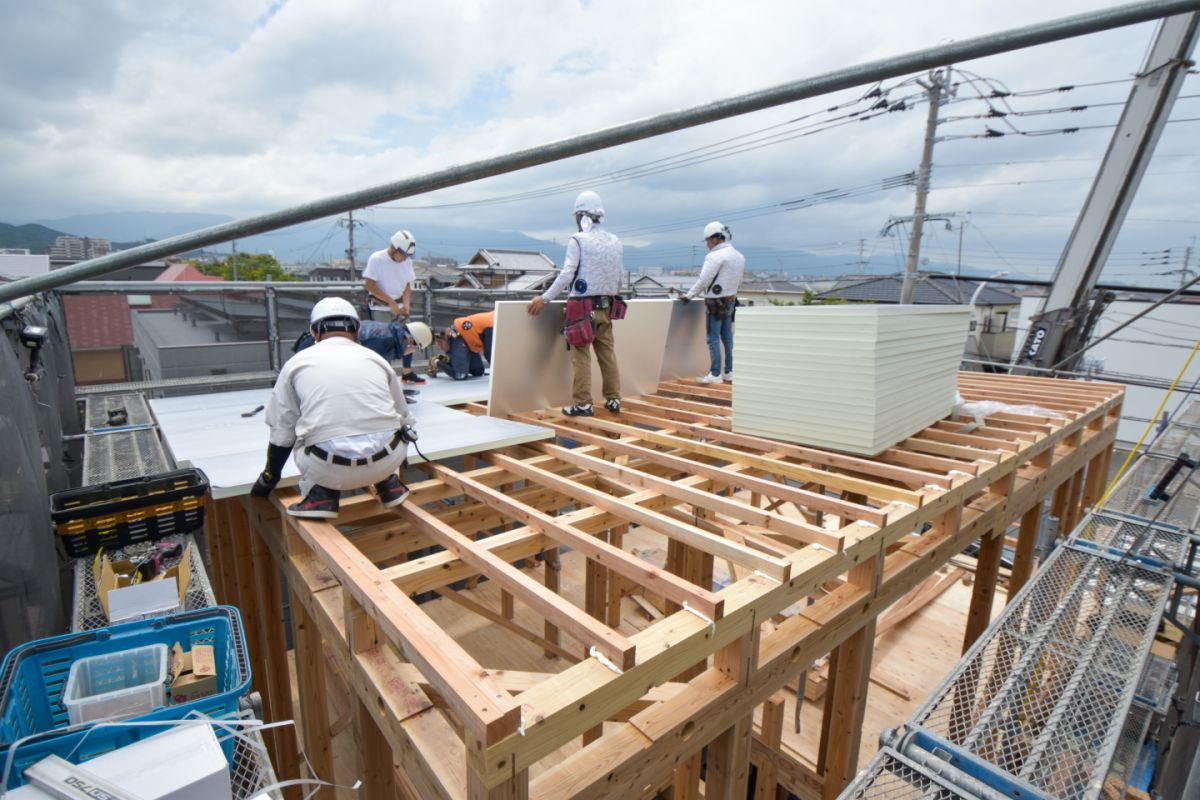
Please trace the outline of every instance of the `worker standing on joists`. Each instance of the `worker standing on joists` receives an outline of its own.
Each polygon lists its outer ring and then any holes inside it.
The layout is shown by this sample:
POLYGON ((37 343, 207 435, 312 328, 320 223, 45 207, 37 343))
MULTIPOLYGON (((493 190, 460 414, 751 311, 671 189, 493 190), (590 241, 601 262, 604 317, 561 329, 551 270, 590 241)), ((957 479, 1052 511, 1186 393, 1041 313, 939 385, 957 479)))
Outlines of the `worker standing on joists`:
POLYGON ((745 257, 731 245, 732 234, 727 226, 718 221, 713 221, 706 226, 703 232, 705 242, 709 250, 697 281, 680 299, 685 303, 702 295, 705 299, 707 318, 707 339, 710 355, 710 372, 697 380, 709 385, 733 380, 733 321, 736 305, 736 297, 745 269, 745 257), (722 369, 721 350, 724 346, 724 373, 722 369))
POLYGON ((402 504, 410 492, 396 473, 406 458, 407 443, 415 440, 414 417, 410 414, 400 381, 391 366, 378 354, 358 343, 359 316, 351 304, 342 298, 324 298, 315 305, 310 316, 310 329, 316 344, 289 358, 279 375, 266 410, 266 422, 270 428, 267 464, 251 491, 254 496, 267 497, 278 482, 289 453, 294 455, 300 474, 301 501, 287 506, 291 516, 318 518, 337 518, 341 491, 373 486, 384 508, 402 504))
POLYGON ((573 404, 562 409, 567 416, 593 416, 590 351, 594 349, 602 377, 602 390, 607 411, 620 412, 620 379, 611 321, 622 319, 625 313, 625 304, 619 293, 624 272, 623 246, 618 237, 604 229, 602 224, 605 214, 600 197, 593 191, 584 191, 575 199, 574 214, 578 232, 568 240, 563 267, 552 285, 540 296, 532 298, 528 306, 528 314, 537 315, 566 288, 570 286, 563 330, 570 348, 573 374, 573 404))
MULTIPOLYGON (((388 248, 371 253, 363 272, 364 286, 369 296, 369 308, 375 321, 390 322, 398 320, 407 321, 411 311, 411 300, 412 284, 416 278, 412 260, 417 246, 413 234, 406 230, 400 230, 393 235, 388 248)), ((412 368, 413 356, 411 352, 402 357, 403 369, 401 378, 404 383, 419 384, 426 382, 412 368)))

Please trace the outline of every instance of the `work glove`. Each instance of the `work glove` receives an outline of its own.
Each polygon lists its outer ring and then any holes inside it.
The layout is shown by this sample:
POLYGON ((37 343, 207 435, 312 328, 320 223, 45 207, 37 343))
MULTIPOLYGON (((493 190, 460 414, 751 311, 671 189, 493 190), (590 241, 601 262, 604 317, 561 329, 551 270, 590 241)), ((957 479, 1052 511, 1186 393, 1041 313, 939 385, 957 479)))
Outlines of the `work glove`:
POLYGON ((692 298, 686 294, 680 296, 679 299, 681 303, 686 305, 690 302, 692 298))
POLYGON ((267 462, 263 471, 256 480, 251 490, 251 496, 265 498, 270 496, 280 479, 282 471, 291 453, 291 447, 269 444, 267 455, 267 462))

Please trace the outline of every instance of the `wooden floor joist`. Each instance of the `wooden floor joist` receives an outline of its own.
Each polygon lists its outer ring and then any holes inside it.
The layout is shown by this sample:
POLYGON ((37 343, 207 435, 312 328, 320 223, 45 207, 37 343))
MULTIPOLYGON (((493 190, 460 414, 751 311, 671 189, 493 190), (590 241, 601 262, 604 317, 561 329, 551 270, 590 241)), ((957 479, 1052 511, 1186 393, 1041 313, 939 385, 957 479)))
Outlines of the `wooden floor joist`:
MULTIPOLYGON (((273 715, 290 710, 284 637, 278 634, 283 590, 246 569, 279 570, 289 583, 304 744, 317 771, 331 769, 325 652, 352 696, 339 716, 359 739, 366 798, 651 797, 666 789, 683 798, 699 791, 699 752, 708 747, 706 797, 745 797, 752 756, 765 779, 804 798, 835 797, 857 769, 862 725, 878 616, 918 587, 917 598, 939 589, 936 571, 978 538, 984 542, 965 639, 975 637, 991 613, 997 572, 990 566, 1009 525, 1020 522, 1013 582, 1027 579, 1043 501, 1053 494, 1065 525, 1098 496, 1115 434, 1123 392, 1114 385, 963 372, 958 383, 964 398, 1027 406, 986 417, 942 420, 869 459, 734 432, 731 388, 670 381, 654 395, 626 400, 624 413, 576 419, 539 411, 518 418, 553 429, 558 441, 483 453, 460 469, 430 464, 404 507, 389 513, 370 495, 345 499, 337 524, 280 515, 295 492, 279 492, 272 502, 237 497, 214 503, 209 535, 219 597, 240 604, 253 638, 255 686, 273 715), (807 666, 836 650, 829 688, 836 696, 821 737, 827 744, 819 770, 778 753, 782 690, 807 666), (494 625, 533 667, 506 668, 508 654, 477 646, 468 631, 494 625), (564 559, 582 559, 587 582, 565 579, 564 559), (411 598, 431 590, 449 599, 422 605, 411 598), (761 729, 751 712, 764 705, 761 729)), ((295 763, 282 735, 271 743, 282 763, 295 763)), ((911 611, 905 607, 883 619, 882 631, 911 611)))

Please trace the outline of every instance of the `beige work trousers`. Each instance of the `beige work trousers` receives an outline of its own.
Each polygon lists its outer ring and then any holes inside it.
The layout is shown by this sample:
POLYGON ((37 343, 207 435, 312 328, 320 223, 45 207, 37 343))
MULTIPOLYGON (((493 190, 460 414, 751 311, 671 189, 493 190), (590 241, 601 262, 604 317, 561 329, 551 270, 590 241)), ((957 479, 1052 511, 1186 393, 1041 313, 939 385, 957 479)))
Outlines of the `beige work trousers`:
POLYGON ((614 348, 614 338, 608 309, 595 309, 593 313, 593 321, 595 329, 595 338, 591 345, 571 348, 571 360, 573 371, 573 402, 582 405, 592 403, 591 372, 590 352, 594 349, 602 377, 602 387, 604 398, 608 400, 620 398, 620 376, 614 348))

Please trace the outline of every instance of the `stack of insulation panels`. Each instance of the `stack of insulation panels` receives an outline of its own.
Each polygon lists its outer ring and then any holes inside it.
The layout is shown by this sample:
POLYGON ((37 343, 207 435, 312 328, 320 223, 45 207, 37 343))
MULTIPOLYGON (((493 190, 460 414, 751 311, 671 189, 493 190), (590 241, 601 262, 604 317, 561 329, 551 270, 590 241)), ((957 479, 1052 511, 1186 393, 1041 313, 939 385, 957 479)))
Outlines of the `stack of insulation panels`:
POLYGON ((949 414, 955 402, 957 372, 963 355, 971 314, 970 306, 830 305, 739 309, 736 322, 733 397, 733 431, 859 454, 876 455, 949 414))

